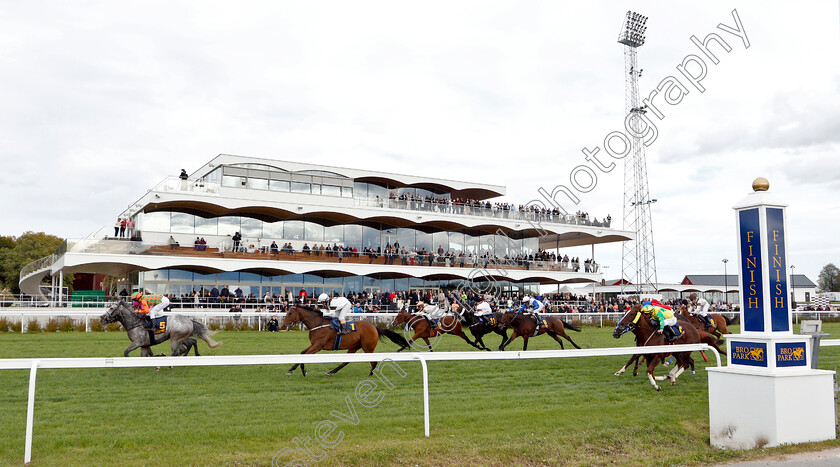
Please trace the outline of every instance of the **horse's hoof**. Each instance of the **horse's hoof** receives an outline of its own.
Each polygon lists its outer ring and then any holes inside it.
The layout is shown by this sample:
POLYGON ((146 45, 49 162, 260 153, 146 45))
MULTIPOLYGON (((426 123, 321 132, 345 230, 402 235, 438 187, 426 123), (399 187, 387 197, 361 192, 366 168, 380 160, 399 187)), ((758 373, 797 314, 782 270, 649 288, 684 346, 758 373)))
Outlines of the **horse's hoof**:
POLYGON ((615 372, 613 376, 619 376, 623 373, 621 372, 615 372))
POLYGON ((671 386, 675 386, 676 382, 676 380, 671 380, 670 383, 671 386))
POLYGON ((324 374, 327 376, 332 376, 333 374, 334 373, 330 371, 324 374))
POLYGON ((696 371, 694 370, 692 370, 691 374, 694 375, 696 375, 696 371))
POLYGON ((659 392, 661 392, 662 388, 659 386, 655 386, 655 390, 659 392))
POLYGON ((307 372, 305 371, 303 371, 303 375, 304 377, 307 376, 307 372))
POLYGON ((290 370, 284 373, 287 375, 290 376, 294 373, 290 370))
POLYGON ((155 370, 156 372, 160 371, 160 367, 156 367, 155 370))

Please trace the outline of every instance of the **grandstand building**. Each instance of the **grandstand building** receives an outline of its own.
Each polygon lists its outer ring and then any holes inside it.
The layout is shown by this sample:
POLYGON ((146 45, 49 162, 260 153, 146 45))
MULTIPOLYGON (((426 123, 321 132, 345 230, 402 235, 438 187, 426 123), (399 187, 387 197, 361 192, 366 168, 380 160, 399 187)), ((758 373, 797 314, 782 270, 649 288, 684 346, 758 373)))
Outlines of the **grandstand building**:
POLYGON ((48 274, 56 278, 70 273, 104 274, 113 279, 102 287, 111 294, 139 288, 180 296, 224 286, 260 297, 267 293, 284 296, 305 289, 310 296, 326 292, 395 291, 458 286, 463 280, 492 281, 500 292, 536 291, 540 284, 592 283, 603 280, 597 264, 577 267, 545 257, 573 246, 592 245, 603 243, 630 240, 632 233, 611 228, 609 221, 509 204, 499 200, 507 191, 501 186, 469 182, 220 154, 190 175, 166 178, 130 205, 119 217, 133 219, 136 232, 115 233, 109 226, 84 239, 67 242, 56 254, 32 263, 21 271, 20 287, 25 294, 40 295, 38 286, 48 274))

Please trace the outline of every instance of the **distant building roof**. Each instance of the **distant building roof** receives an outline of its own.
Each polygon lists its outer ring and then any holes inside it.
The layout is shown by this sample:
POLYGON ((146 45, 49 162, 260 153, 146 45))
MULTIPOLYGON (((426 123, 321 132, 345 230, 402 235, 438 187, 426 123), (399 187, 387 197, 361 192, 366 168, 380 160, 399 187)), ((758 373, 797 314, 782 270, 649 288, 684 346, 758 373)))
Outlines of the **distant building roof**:
MULTIPOLYGON (((680 284, 685 285, 721 286, 738 287, 738 275, 722 275, 718 274, 709 275, 691 274, 684 277, 680 284)), ((816 287, 816 284, 809 279, 805 274, 792 274, 791 279, 793 287, 816 287)))

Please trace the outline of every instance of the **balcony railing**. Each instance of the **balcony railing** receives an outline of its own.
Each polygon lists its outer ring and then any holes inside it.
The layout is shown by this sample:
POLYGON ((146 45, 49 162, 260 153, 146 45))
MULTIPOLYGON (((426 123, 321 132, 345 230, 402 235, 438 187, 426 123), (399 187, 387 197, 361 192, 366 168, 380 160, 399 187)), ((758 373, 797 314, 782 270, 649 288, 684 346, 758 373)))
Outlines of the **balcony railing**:
POLYGON ((532 210, 507 209, 496 207, 488 208, 450 202, 442 202, 419 200, 388 199, 377 197, 354 197, 355 207, 362 207, 396 209, 445 214, 462 215, 500 219, 506 219, 530 222, 542 222, 592 226, 610 228, 611 218, 601 220, 591 219, 587 216, 572 214, 557 214, 532 210))

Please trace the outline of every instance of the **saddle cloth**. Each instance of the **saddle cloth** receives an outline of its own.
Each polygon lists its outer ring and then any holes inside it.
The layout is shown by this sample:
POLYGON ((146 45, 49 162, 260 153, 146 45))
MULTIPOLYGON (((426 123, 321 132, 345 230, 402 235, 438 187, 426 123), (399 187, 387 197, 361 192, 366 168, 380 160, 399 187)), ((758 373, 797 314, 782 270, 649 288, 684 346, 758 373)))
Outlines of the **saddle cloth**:
MULTIPOLYGON (((357 330, 355 321, 350 319, 345 321, 345 325, 348 332, 353 332, 357 330)), ((338 318, 332 318, 330 322, 330 328, 337 331, 340 329, 340 323, 338 318)))
POLYGON ((535 330, 533 336, 534 336, 538 335, 542 328, 548 328, 549 326, 548 319, 544 316, 534 315, 534 318, 536 322, 536 325, 535 330))
POLYGON ((496 317, 491 314, 489 315, 480 316, 479 319, 482 323, 483 322, 488 325, 495 326, 497 323, 496 317))
POLYGON ((153 325, 152 329, 154 330, 154 334, 160 334, 166 332, 167 322, 168 316, 162 316, 164 317, 157 318, 153 320, 153 325))
POLYGON ((670 336, 668 336, 669 342, 673 342, 681 338, 685 334, 685 330, 682 325, 678 324, 665 327, 669 329, 670 336))

